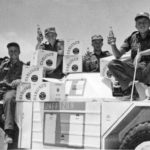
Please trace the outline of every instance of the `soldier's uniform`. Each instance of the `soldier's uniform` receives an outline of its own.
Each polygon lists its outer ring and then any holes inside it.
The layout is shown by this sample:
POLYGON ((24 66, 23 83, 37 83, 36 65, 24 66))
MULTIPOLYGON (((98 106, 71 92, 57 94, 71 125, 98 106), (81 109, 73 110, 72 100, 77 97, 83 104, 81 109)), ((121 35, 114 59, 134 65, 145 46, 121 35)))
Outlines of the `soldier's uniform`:
MULTIPOLYGON (((109 63, 108 67, 111 72, 116 79, 120 83, 122 90, 126 90, 128 88, 129 84, 129 83, 133 81, 134 69, 133 61, 137 53, 137 45, 141 44, 141 51, 143 51, 149 49, 150 49, 150 31, 149 29, 147 36, 143 40, 139 32, 138 31, 134 32, 126 39, 125 40, 121 47, 123 49, 127 52, 130 50, 131 50, 131 61, 125 62, 119 61, 121 60, 113 60, 109 63)), ((150 84, 150 75, 149 77, 150 71, 150 55, 146 56, 144 56, 141 58, 141 62, 145 62, 146 63, 145 67, 141 67, 140 65, 137 66, 136 75, 136 80, 137 80, 146 84, 150 84)))
MULTIPOLYGON (((2 98, 3 98, 4 102, 4 114, 6 119, 5 120, 4 125, 5 133, 7 130, 7 132, 11 130, 13 131, 14 129, 15 110, 15 101, 16 93, 16 89, 7 89, 2 98)), ((17 79, 21 79, 22 70, 23 64, 23 62, 19 60, 15 63, 13 64, 11 61, 3 59, 5 60, 1 61, 0 68, 0 81, 4 81, 4 80, 8 83, 10 83, 15 80, 17 79)), ((3 91, 2 87, 0 87, 1 92, 3 91)), ((12 132, 11 133, 12 135, 12 132)))
POLYGON ((95 35, 91 37, 92 45, 94 49, 94 52, 93 53, 89 52, 86 53, 83 60, 83 71, 86 72, 100 72, 100 59, 106 57, 110 56, 111 54, 110 55, 109 51, 103 51, 101 50, 103 43, 103 37, 100 35, 95 35))

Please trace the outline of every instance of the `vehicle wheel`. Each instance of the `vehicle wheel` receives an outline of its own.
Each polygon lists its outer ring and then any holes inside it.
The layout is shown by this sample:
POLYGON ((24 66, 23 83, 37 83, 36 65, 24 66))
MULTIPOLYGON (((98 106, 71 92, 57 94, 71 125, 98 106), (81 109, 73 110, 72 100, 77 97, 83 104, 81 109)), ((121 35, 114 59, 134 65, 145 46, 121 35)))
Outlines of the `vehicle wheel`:
POLYGON ((145 122, 140 124, 139 124, 134 127, 130 130, 129 131, 124 137, 122 140, 121 144, 119 148, 119 150, 126 149, 135 150, 137 146, 144 142, 149 141, 150 143, 150 122, 145 122))

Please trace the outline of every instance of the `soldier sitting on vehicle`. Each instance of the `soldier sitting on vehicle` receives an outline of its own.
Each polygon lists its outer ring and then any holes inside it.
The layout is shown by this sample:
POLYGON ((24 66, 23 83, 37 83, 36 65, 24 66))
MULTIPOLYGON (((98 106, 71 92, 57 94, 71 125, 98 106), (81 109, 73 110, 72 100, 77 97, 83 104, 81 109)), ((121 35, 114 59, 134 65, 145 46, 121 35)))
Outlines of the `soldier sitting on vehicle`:
POLYGON ((91 37, 92 46, 94 50, 93 51, 95 52, 91 53, 93 52, 88 52, 84 55, 83 60, 83 71, 86 72, 100 72, 100 59, 111 55, 108 51, 102 51, 103 41, 103 37, 100 35, 95 35, 91 37))
POLYGON ((4 108, 4 129, 6 134, 5 141, 8 143, 12 143, 13 141, 14 128, 15 106, 16 88, 20 83, 20 81, 22 70, 23 62, 19 60, 20 50, 20 46, 16 43, 9 43, 7 46, 8 49, 9 59, 6 57, 1 61, 0 66, 0 92, 1 98, 0 100, 3 100, 4 102, 3 106, 4 108))
MULTIPOLYGON (((112 36, 113 37, 108 37, 108 44, 110 44, 114 55, 116 59, 111 61, 108 66, 108 67, 112 74, 119 83, 121 86, 122 91, 124 96, 132 97, 131 96, 132 85, 135 68, 135 64, 137 64, 136 72, 136 76, 135 79, 146 84, 150 84, 150 75, 149 77, 150 71, 150 31, 149 29, 150 25, 150 21, 149 14, 145 12, 136 15, 135 20, 135 24, 137 31, 133 32, 128 38, 127 37, 119 50, 116 46, 116 38, 112 36), (125 62, 119 60, 120 57, 130 50, 131 50, 131 61, 125 62), (137 55, 138 49, 140 50, 138 54, 137 55)), ((133 89, 135 89, 133 93, 134 97, 134 99, 138 98, 138 94, 137 93, 136 88, 133 89)))
POLYGON ((59 79, 63 77, 65 75, 62 72, 63 60, 63 56, 64 50, 63 52, 64 46, 64 41, 59 41, 61 40, 55 39, 57 38, 57 34, 55 29, 56 28, 53 27, 45 29, 45 37, 47 40, 47 42, 46 43, 42 43, 41 45, 41 43, 43 40, 43 36, 40 30, 38 33, 37 40, 38 42, 36 46, 37 51, 39 49, 41 49, 50 51, 54 51, 57 52, 58 56, 57 57, 57 63, 56 68, 55 70, 51 70, 46 72, 46 77, 53 78, 57 78, 59 79))

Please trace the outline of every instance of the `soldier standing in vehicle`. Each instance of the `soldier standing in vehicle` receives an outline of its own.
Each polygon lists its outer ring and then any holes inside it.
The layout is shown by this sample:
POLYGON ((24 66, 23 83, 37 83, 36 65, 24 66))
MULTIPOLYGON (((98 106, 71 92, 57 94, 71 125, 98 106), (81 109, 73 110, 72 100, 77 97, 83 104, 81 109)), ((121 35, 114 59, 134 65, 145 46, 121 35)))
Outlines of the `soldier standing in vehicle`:
POLYGON ((55 28, 56 27, 51 27, 46 29, 45 30, 45 38, 48 40, 44 43, 42 43, 43 39, 43 35, 39 32, 41 32, 38 27, 38 32, 37 41, 38 41, 36 46, 36 50, 41 49, 46 50, 53 51, 57 52, 58 56, 57 57, 57 63, 56 68, 55 70, 51 70, 46 72, 46 77, 54 78, 58 78, 59 79, 63 77, 65 75, 62 72, 63 60, 63 56, 64 50, 63 52, 64 46, 64 41, 61 41, 57 39, 57 34, 55 28))
POLYGON ((86 72, 100 72, 100 59, 111 55, 108 51, 102 51, 103 43, 103 37, 100 35, 93 35, 91 38, 91 42, 93 49, 93 53, 91 52, 87 52, 84 57, 83 60, 83 71, 86 72))
MULTIPOLYGON (((149 13, 145 12, 141 13, 137 14, 135 18, 135 26, 137 30, 138 31, 133 32, 130 36, 126 38, 120 49, 117 48, 116 43, 116 38, 112 36, 108 36, 108 44, 110 44, 112 49, 112 51, 116 59, 111 61, 108 66, 108 67, 112 74, 119 83, 121 86, 123 93, 124 97, 125 96, 131 97, 132 83, 134 74, 134 70, 136 62, 138 63, 136 73, 136 77, 135 79, 146 84, 150 84, 150 75, 149 77, 150 69, 150 50, 147 49, 150 49, 150 32, 149 28, 150 26, 150 22, 149 13), (131 52, 131 61, 125 62, 120 61, 119 58, 123 55, 130 50, 131 52), (137 52, 140 47, 140 51, 137 56, 137 52)), ((138 96, 136 89, 134 87, 135 91, 134 89, 133 95, 135 95, 135 99, 139 97, 138 96)))

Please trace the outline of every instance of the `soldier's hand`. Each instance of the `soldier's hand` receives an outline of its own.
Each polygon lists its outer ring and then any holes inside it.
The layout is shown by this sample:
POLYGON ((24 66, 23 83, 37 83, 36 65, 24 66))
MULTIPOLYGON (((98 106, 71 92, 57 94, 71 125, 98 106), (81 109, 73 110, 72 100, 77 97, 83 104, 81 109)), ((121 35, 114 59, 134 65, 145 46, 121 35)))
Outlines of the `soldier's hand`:
POLYGON ((1 81, 0 82, 0 86, 4 86, 8 84, 9 83, 5 80, 1 81))
POLYGON ((133 63, 135 67, 136 63, 138 64, 140 62, 141 58, 141 55, 142 54, 138 53, 135 58, 133 63))
POLYGON ((137 65, 141 68, 145 68, 146 64, 145 62, 141 62, 137 65))
POLYGON ((19 79, 15 79, 17 80, 13 80, 11 83, 11 85, 14 89, 15 88, 21 83, 21 80, 19 79))
POLYGON ((36 50, 41 49, 45 49, 45 48, 44 44, 38 43, 37 42, 36 49, 36 50))
POLYGON ((37 40, 39 44, 43 41, 43 37, 38 35, 37 38, 37 40))
POLYGON ((114 45, 116 42, 116 38, 114 37, 107 37, 107 43, 110 45, 114 45))
POLYGON ((0 64, 0 69, 2 69, 3 68, 5 64, 9 63, 10 59, 5 60, 7 61, 2 62, 1 66, 0 64))
POLYGON ((99 67, 97 62, 91 62, 90 64, 90 68, 91 70, 90 71, 92 72, 97 70, 98 68, 99 67))

